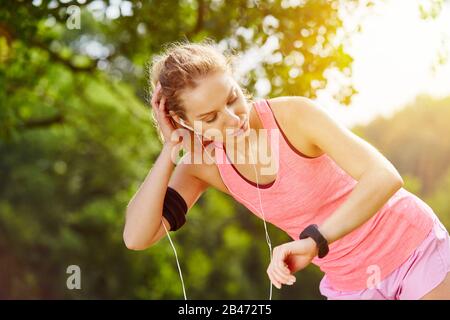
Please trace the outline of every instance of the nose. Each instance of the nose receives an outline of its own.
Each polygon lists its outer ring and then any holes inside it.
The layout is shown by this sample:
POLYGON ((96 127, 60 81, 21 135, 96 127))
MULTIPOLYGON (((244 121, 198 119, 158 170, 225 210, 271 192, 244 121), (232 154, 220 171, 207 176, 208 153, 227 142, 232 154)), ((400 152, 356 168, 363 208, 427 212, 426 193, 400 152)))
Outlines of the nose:
POLYGON ((240 125, 241 123, 241 118, 232 111, 227 107, 225 108, 226 112, 227 124, 230 124, 230 127, 236 127, 240 125))

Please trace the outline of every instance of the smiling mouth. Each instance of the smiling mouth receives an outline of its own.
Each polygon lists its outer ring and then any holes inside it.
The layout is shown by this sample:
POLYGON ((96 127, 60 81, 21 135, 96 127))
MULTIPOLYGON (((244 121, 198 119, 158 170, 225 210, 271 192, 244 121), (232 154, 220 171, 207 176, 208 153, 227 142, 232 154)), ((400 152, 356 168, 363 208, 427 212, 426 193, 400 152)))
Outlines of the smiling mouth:
POLYGON ((238 130, 231 134, 231 136, 237 136, 243 133, 247 130, 248 124, 248 120, 245 120, 245 122, 243 124, 238 130))

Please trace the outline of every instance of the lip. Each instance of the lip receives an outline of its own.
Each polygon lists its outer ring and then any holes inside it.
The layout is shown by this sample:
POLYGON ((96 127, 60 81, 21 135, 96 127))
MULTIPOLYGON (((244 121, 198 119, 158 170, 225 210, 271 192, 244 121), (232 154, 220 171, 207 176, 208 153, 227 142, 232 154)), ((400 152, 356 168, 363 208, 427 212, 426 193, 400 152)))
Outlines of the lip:
POLYGON ((247 120, 245 120, 243 124, 240 128, 239 130, 241 130, 245 131, 247 128, 247 120))
POLYGON ((239 135, 242 131, 242 133, 246 132, 246 131, 248 127, 248 122, 246 119, 245 121, 242 125, 237 131, 232 134, 232 136, 236 136, 239 135))

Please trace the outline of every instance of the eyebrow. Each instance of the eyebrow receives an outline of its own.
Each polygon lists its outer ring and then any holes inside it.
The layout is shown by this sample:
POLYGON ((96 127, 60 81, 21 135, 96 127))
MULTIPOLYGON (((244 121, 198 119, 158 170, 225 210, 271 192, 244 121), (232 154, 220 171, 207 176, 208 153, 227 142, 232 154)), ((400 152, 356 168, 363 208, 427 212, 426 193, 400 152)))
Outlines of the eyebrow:
MULTIPOLYGON (((203 113, 197 116, 197 118, 200 118, 211 113, 215 112, 217 110, 213 110, 205 113, 203 113)), ((235 88, 234 85, 231 85, 231 88, 227 97, 226 101, 228 101, 228 100, 233 92, 234 88, 235 88)))

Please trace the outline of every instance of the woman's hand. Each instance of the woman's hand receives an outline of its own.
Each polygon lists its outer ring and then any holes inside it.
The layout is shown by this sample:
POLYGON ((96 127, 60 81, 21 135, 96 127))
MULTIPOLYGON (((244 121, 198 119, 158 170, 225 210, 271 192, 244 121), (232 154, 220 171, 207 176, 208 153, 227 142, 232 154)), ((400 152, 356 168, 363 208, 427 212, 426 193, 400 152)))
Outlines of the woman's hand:
POLYGON ((151 100, 152 108, 156 119, 159 125, 163 137, 163 144, 171 148, 175 147, 177 153, 181 147, 188 151, 192 152, 203 149, 201 138, 199 136, 195 137, 192 131, 181 126, 175 125, 175 122, 169 114, 165 107, 166 98, 162 95, 160 81, 157 84, 151 100), (180 137, 182 138, 180 142, 180 137))
POLYGON ((157 84, 151 100, 152 108, 160 129, 163 136, 163 144, 168 142, 176 144, 179 142, 177 141, 171 141, 173 132, 177 129, 174 125, 170 116, 165 107, 166 97, 162 95, 160 81, 157 84))
POLYGON ((292 274, 306 267, 318 253, 318 249, 315 241, 311 238, 307 238, 305 239, 292 241, 273 248, 273 256, 270 264, 267 270, 267 273, 272 283, 280 290, 282 284, 288 284, 290 285, 294 283, 296 279, 292 274))

